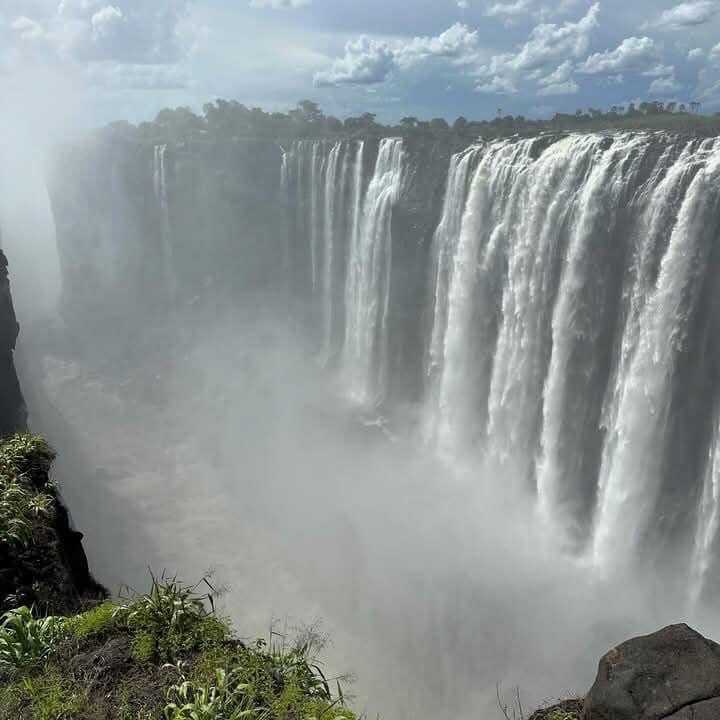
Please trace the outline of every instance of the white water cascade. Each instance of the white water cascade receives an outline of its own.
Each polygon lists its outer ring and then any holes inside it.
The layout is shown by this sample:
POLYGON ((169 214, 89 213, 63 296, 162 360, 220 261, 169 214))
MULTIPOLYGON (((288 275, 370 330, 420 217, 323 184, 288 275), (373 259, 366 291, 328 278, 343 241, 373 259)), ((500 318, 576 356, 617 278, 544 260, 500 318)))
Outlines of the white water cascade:
MULTIPOLYGON (((654 526, 662 484, 666 483, 672 443, 668 434, 675 395, 673 383, 697 313, 713 239, 717 235, 720 198, 720 141, 674 141, 651 134, 573 135, 564 138, 497 141, 469 149, 451 160, 442 215, 434 240, 434 272, 431 286, 433 321, 427 340, 428 383, 425 404, 430 438, 446 458, 472 453, 481 477, 533 494, 542 517, 562 542, 587 553, 594 566, 610 571, 631 563, 654 526)), ((710 450, 692 552, 695 578, 701 585, 718 530, 717 439, 710 450)))
MULTIPOLYGON (((310 263, 310 286, 320 322, 320 359, 327 365, 341 349, 343 332, 344 310, 343 305, 347 259, 358 242, 362 217, 364 180, 363 176, 364 142, 310 140, 295 142, 282 156, 281 185, 289 206, 299 207, 301 215, 298 223, 305 227, 310 263), (293 197, 303 198, 300 203, 293 203, 293 197)), ((291 242, 299 242, 296 236, 291 242)))
POLYGON ((172 235, 170 225, 167 179, 167 145, 159 145, 154 147, 153 170, 153 185, 160 212, 160 230, 161 236, 163 269, 169 307, 174 307, 177 293, 177 284, 174 266, 172 242, 172 235))
MULTIPOLYGON (((533 503, 555 542, 607 574, 629 568, 660 537, 673 530, 683 548, 697 598, 715 565, 714 550, 720 543, 717 409, 720 400, 697 382, 691 398, 677 379, 703 372, 711 383, 713 365, 701 357, 711 339, 713 291, 708 271, 720 220, 720 140, 686 139, 658 133, 587 134, 480 142, 451 157, 432 236, 428 238, 426 297, 410 296, 410 312, 421 318, 424 391, 420 398, 422 438, 448 462, 471 468, 478 480, 533 503), (667 497, 682 498, 682 504, 666 506, 667 497)), ((392 234, 393 210, 404 200, 408 179, 424 172, 400 139, 379 140, 374 169, 364 168, 368 141, 299 141, 285 159, 284 183, 307 219, 307 253, 313 269, 309 283, 318 302, 319 347, 325 357, 337 348, 344 389, 366 409, 387 403, 396 370, 390 370, 389 317, 397 298, 392 289, 406 259, 392 234)), ((424 241, 408 236, 405 245, 424 241)))
POLYGON ((399 199, 403 184, 405 167, 405 154, 402 139, 385 139, 380 142, 375 169, 365 196, 361 224, 356 243, 350 250, 346 289, 344 368, 351 394, 363 405, 374 404, 383 398, 387 379, 387 323, 392 262, 391 220, 393 206, 399 199))

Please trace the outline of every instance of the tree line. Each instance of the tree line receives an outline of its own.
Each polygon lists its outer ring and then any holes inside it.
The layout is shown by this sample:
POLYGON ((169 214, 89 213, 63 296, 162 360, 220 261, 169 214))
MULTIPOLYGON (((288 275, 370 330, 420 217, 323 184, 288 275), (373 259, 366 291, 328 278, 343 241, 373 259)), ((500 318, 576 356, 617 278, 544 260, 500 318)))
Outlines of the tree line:
POLYGON ((374 113, 368 112, 342 120, 324 113, 318 104, 305 99, 287 112, 268 112, 256 107, 250 108, 237 101, 218 99, 203 106, 202 115, 187 107, 167 108, 160 111, 153 121, 132 125, 126 122, 116 122, 105 127, 101 132, 117 134, 153 141, 229 140, 247 138, 290 139, 335 136, 426 136, 436 138, 472 139, 478 137, 498 137, 516 134, 533 134, 546 131, 563 132, 577 130, 643 129, 682 132, 720 133, 720 112, 712 116, 700 113, 701 103, 651 102, 631 103, 627 107, 614 105, 605 111, 597 108, 579 109, 574 113, 558 113, 549 119, 532 119, 503 113, 502 109, 498 109, 497 116, 489 120, 471 120, 461 116, 451 124, 443 118, 424 120, 411 116, 403 117, 396 126, 379 123, 374 113))

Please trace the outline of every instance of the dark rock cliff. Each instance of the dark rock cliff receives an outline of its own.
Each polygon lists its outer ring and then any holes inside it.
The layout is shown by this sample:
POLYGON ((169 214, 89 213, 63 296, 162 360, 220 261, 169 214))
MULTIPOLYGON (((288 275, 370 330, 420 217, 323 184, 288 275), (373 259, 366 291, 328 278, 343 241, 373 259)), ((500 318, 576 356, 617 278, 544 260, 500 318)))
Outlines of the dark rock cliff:
POLYGON ((4 253, 0 248, 0 435, 5 435, 24 429, 26 425, 26 411, 14 363, 14 352, 19 329, 11 296, 8 272, 8 262, 4 253))
POLYGON ((10 290, 7 257, 0 249, 0 453, 2 482, 12 481, 14 473, 24 492, 41 494, 49 500, 48 513, 34 517, 31 542, 24 544, 0 544, 0 612, 17 605, 40 605, 60 613, 74 612, 87 601, 106 595, 106 591, 92 578, 82 543, 83 534, 73 528, 68 511, 57 489, 49 478, 49 458, 31 462, 25 467, 16 468, 5 458, 8 452, 15 458, 18 447, 34 449, 36 441, 25 435, 14 436, 27 430, 27 413, 14 363, 14 351, 19 330, 10 290))

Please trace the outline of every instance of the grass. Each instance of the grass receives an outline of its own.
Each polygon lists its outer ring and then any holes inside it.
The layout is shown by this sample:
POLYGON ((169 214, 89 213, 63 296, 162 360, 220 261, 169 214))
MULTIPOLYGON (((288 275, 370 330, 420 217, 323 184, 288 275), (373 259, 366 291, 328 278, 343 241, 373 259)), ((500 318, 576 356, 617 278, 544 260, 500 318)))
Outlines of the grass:
POLYGON ((355 720, 354 714, 345 707, 339 679, 327 677, 316 658, 315 646, 306 638, 286 646, 260 640, 248 647, 236 639, 228 622, 215 615, 212 591, 201 593, 198 586, 186 586, 177 580, 152 577, 150 591, 126 599, 121 605, 106 602, 70 618, 36 617, 28 607, 7 612, 0 621, 0 719, 27 720, 94 720, 99 717, 118 720, 355 720), (121 671, 101 672, 106 664, 121 671), (88 658, 73 667, 76 657, 88 658), (124 657, 116 658, 118 646, 124 657))
POLYGON ((108 601, 100 604, 90 610, 78 615, 68 618, 66 625, 68 632, 76 640, 81 643, 85 641, 108 633, 114 625, 117 608, 113 603, 108 601))
POLYGON ((39 678, 27 678, 23 680, 23 684, 25 695, 31 706, 34 720, 74 720, 87 704, 87 694, 82 690, 75 687, 57 672, 51 672, 39 678))

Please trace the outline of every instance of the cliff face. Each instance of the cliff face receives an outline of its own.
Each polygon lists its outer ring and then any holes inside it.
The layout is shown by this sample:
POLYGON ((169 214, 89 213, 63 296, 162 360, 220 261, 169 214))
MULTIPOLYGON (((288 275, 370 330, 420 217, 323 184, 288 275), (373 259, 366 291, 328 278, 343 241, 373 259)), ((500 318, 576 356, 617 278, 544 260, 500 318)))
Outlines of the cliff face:
POLYGON ((8 273, 8 262, 4 253, 0 249, 0 436, 16 432, 25 428, 26 422, 26 411, 15 368, 13 355, 19 330, 19 326, 16 318, 11 295, 8 273))
MULTIPOLYGON (((63 314, 69 333, 76 329, 78 342, 91 331, 121 348, 140 338, 140 327, 163 326, 176 309, 233 301, 232 305, 258 302, 286 314, 307 337, 318 341, 324 330, 318 307, 321 280, 310 279, 324 262, 332 263, 331 291, 333 305, 332 356, 337 361, 345 330, 344 303, 349 248, 336 241, 331 261, 317 248, 326 241, 330 221, 338 238, 351 236, 355 160, 360 157, 359 215, 373 215, 364 205, 370 185, 382 178, 376 174, 380 139, 281 141, 256 139, 159 145, 107 138, 60 151, 49 183, 63 274, 63 314), (336 181, 331 189, 328 154, 335 145, 341 145, 336 181), (295 159, 289 180, 282 175, 288 156, 295 159), (317 168, 310 168, 314 145, 317 168), (313 200, 313 180, 318 192, 313 200)), ((387 312, 384 325, 387 385, 393 401, 417 400, 422 390, 423 336, 431 319, 426 308, 433 238, 441 213, 449 159, 460 147, 450 142, 405 140, 401 189, 387 214, 390 243, 387 312)))
POLYGON ((68 511, 49 476, 49 466, 52 453, 41 440, 21 433, 27 429, 27 412, 15 367, 13 355, 19 330, 10 290, 7 258, 0 249, 0 495, 3 503, 0 512, 0 584, 0 612, 20 604, 40 604, 61 613, 75 611, 85 600, 105 596, 105 591, 92 578, 82 543, 83 535, 72 527, 68 511), (18 498, 32 499, 43 512, 29 513, 23 521, 28 533, 19 543, 6 532, 17 520, 11 513, 22 511, 18 498))

